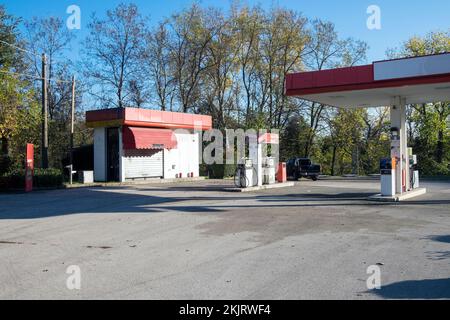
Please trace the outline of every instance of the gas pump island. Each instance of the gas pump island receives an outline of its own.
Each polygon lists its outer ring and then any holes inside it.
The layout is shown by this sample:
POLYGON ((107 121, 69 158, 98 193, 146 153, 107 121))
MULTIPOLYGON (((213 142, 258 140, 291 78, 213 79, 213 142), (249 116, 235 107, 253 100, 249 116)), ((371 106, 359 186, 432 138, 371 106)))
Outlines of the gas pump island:
POLYGON ((278 156, 273 154, 270 156, 265 155, 263 148, 267 145, 271 145, 274 147, 278 147, 279 143, 279 134, 271 133, 262 133, 264 134, 251 135, 249 141, 249 153, 247 158, 242 159, 242 163, 239 164, 235 177, 235 185, 239 188, 261 187, 264 185, 274 185, 277 181, 276 177, 278 164, 278 156))
POLYGON ((397 98, 390 110, 391 118, 391 128, 390 132, 391 148, 391 158, 381 159, 380 163, 381 185, 381 197, 394 197, 416 190, 420 193, 424 193, 425 189, 419 189, 419 171, 416 170, 417 164, 417 156, 413 154, 413 150, 407 147, 406 116, 406 104, 404 100, 397 98))
POLYGON ((419 187, 419 173, 416 169, 417 157, 407 145, 406 110, 408 104, 423 104, 435 102, 450 101, 450 53, 439 54, 375 62, 369 65, 358 66, 328 70, 288 74, 286 78, 286 95, 293 96, 306 100, 328 106, 340 108, 363 108, 385 106, 390 106, 391 128, 391 152, 390 157, 380 161, 381 184, 381 194, 373 198, 381 200, 394 201, 404 200, 427 193, 425 189, 419 187))

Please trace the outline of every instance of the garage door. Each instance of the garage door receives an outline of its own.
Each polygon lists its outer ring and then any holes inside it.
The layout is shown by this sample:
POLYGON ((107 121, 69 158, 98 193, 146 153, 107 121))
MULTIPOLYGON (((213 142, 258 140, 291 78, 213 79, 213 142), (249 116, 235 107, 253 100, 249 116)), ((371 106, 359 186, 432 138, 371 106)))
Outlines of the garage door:
POLYGON ((163 160, 164 162, 163 150, 156 149, 158 150, 126 150, 124 159, 125 179, 131 179, 154 178, 161 178, 164 176, 163 171, 163 160))

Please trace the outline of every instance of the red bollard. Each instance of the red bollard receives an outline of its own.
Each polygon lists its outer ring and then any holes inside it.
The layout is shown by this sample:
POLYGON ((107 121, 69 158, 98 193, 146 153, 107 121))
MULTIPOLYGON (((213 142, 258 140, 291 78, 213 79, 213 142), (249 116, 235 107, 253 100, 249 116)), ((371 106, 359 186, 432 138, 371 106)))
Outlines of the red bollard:
POLYGON ((32 144, 27 144, 26 151, 26 157, 25 178, 25 192, 31 192, 33 189, 33 185, 34 165, 34 145, 32 144))
POLYGON ((277 181, 280 183, 284 183, 287 182, 287 172, 286 163, 282 163, 284 162, 280 163, 279 164, 277 177, 277 181))

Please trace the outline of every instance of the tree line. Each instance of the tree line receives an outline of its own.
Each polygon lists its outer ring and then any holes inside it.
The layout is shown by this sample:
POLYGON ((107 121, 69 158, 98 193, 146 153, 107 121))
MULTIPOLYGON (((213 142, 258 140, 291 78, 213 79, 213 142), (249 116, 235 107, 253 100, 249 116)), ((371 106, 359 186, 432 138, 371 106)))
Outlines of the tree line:
MULTIPOLYGON (((121 4, 100 16, 92 15, 87 26, 89 34, 83 39, 76 39, 73 32, 67 29, 63 20, 56 17, 34 18, 27 22, 10 15, 0 6, 0 39, 17 47, 0 44, 0 104, 1 170, 22 165, 24 142, 34 142, 39 151, 40 137, 40 83, 30 75, 38 77, 40 72, 40 53, 45 52, 48 57, 48 75, 50 162, 53 167, 61 167, 69 151, 71 85, 69 80, 72 74, 77 74, 77 116, 75 142, 78 146, 92 143, 92 132, 84 126, 84 111, 93 108, 132 107, 206 114, 213 116, 214 127, 220 129, 230 128, 277 129, 281 131, 281 156, 283 161, 295 156, 310 157, 322 165, 326 174, 377 174, 379 158, 389 156, 389 110, 385 107, 369 109, 337 109, 285 95, 285 77, 287 73, 351 66, 365 63, 368 46, 364 41, 340 36, 332 22, 309 18, 294 10, 279 8, 264 9, 258 6, 233 5, 225 12, 218 8, 193 5, 155 23, 146 17, 135 4, 121 4), (82 47, 79 62, 68 59, 68 49, 75 41, 82 47)), ((422 170, 427 174, 449 174, 450 153, 449 102, 408 106, 408 140, 418 155, 422 170)), ((387 51, 388 57, 401 57, 450 52, 450 30, 408 39, 400 47, 387 51)))

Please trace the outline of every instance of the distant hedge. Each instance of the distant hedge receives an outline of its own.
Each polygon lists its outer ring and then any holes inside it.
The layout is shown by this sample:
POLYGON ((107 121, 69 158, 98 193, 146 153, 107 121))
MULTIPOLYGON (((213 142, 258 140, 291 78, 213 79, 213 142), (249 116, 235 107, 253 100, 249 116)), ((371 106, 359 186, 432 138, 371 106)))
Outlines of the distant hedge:
POLYGON ((204 164, 200 166, 200 175, 203 176, 209 177, 211 179, 220 179, 234 177, 234 175, 236 171, 237 166, 235 164, 233 165, 220 164, 206 165, 204 164))
POLYGON ((4 174, 4 173, 8 172, 8 171, 11 166, 12 162, 9 156, 5 155, 0 155, 0 175, 4 174))
MULTIPOLYGON (((63 185, 64 179, 62 171, 58 169, 34 169, 33 188, 58 188, 63 185)), ((22 170, 14 170, 4 174, 0 176, 0 190, 4 191, 13 190, 17 190, 24 189, 25 183, 25 172, 22 168, 22 170)))

